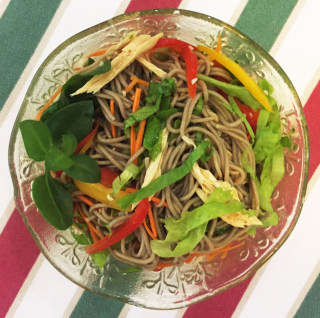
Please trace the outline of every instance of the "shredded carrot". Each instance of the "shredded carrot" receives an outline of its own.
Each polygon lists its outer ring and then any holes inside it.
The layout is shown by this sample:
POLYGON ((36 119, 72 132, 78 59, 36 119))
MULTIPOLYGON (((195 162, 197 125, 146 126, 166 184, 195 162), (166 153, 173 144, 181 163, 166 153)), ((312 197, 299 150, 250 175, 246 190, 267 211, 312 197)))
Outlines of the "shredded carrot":
POLYGON ((75 72, 76 71, 78 71, 82 68, 80 67, 74 67, 75 72))
POLYGON ((102 50, 100 50, 92 53, 88 55, 88 58, 91 57, 99 56, 105 53, 106 51, 106 49, 102 50))
MULTIPOLYGON (((111 131, 113 138, 116 138, 116 129, 114 125, 112 123, 111 126, 111 131)), ((110 111, 113 116, 114 114, 114 102, 113 98, 110 102, 110 111)))
POLYGON ((131 81, 124 90, 126 93, 130 92, 136 84, 137 82, 137 78, 132 79, 131 81))
POLYGON ((206 261, 210 261, 211 260, 217 255, 220 253, 222 253, 222 254, 221 258, 223 259, 227 256, 227 252, 229 252, 229 251, 237 248, 245 244, 245 242, 243 241, 238 244, 231 246, 230 244, 226 246, 225 247, 214 251, 210 254, 207 256, 206 261))
POLYGON ((217 46, 215 50, 218 52, 220 52, 221 51, 222 43, 220 34, 218 34, 217 37, 217 46))
MULTIPOLYGON (((153 196, 151 199, 151 201, 157 204, 159 204, 161 201, 162 200, 158 198, 153 196)), ((131 193, 137 192, 138 190, 134 188, 128 188, 124 191, 131 193)), ((163 206, 168 207, 168 204, 165 202, 163 202, 163 206)))
MULTIPOLYGON (((141 89, 139 88, 137 88, 135 92, 133 104, 132 113, 133 113, 139 109, 139 105, 141 94, 141 89)), ((131 126, 131 138, 130 142, 131 156, 133 156, 135 152, 136 146, 135 147, 136 141, 136 135, 135 131, 134 126, 131 126)))
POLYGON ((41 109, 37 115, 36 114, 35 120, 39 121, 43 113, 53 102, 60 93, 61 93, 62 87, 60 87, 52 96, 49 100, 41 109))
POLYGON ((157 267, 153 270, 155 271, 159 271, 166 267, 172 267, 173 265, 174 264, 163 263, 159 262, 157 265, 157 267))
POLYGON ((153 234, 149 227, 148 228, 147 224, 145 220, 143 222, 144 226, 150 237, 154 240, 156 240, 156 239, 153 234))
POLYGON ((151 205, 148 210, 148 214, 150 223, 150 225, 153 235, 155 238, 156 240, 157 238, 157 231, 155 223, 154 218, 151 207, 151 205))
POLYGON ((136 80, 137 83, 141 85, 149 87, 147 86, 149 86, 149 82, 145 81, 141 79, 136 76, 132 75, 134 76, 132 76, 129 78, 133 81, 134 80, 136 80))
POLYGON ((86 197, 82 195, 77 195, 76 197, 80 200, 87 204, 87 205, 92 206, 94 205, 94 203, 86 197))
POLYGON ((79 213, 84 220, 87 224, 91 235, 94 241, 98 241, 98 235, 101 239, 102 238, 104 237, 101 232, 94 227, 91 222, 86 220, 86 216, 82 210, 80 206, 81 205, 77 205, 77 209, 79 213))
MULTIPOLYGON (((136 141, 135 144, 135 153, 140 149, 142 145, 144 132, 146 124, 146 120, 144 120, 140 122, 139 128, 136 141)), ((134 161, 135 164, 138 164, 138 159, 137 157, 134 161)))

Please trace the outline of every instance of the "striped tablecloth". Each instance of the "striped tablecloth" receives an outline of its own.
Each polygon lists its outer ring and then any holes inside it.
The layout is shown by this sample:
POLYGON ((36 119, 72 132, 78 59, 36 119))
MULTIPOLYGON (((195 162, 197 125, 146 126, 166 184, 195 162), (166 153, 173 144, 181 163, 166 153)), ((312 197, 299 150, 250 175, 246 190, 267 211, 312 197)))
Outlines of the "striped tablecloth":
POLYGON ((320 43, 318 33, 320 29, 320 0, 154 0, 126 0, 120 1, 100 0, 0 0, 0 139, 2 144, 0 190, 1 197, 0 222, 0 317, 127 317, 188 317, 320 317, 320 280, 319 276, 320 236, 320 137, 320 43), (295 229, 280 251, 257 272, 254 277, 239 285, 210 299, 184 309, 168 311, 157 311, 138 308, 113 300, 102 298, 83 290, 56 271, 40 253, 14 207, 13 194, 7 161, 7 152, 10 133, 16 116, 27 89, 36 70, 49 53, 70 36, 86 28, 125 12, 166 7, 188 9, 210 15, 231 24, 252 38, 270 53, 282 67, 292 81, 302 101, 309 129, 311 146, 309 183, 307 197, 301 216, 295 229))

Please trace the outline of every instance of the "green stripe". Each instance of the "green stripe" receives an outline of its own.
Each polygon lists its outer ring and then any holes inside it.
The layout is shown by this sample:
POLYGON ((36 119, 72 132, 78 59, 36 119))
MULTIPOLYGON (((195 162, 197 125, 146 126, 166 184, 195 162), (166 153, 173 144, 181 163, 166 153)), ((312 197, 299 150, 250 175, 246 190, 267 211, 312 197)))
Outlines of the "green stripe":
POLYGON ((3 46, 0 51, 1 88, 0 91, 0 111, 3 106, 19 78, 37 46, 40 40, 47 28, 61 1, 62 0, 30 0, 26 1, 16 0, 11 0, 0 20, 0 42, 3 46))
POLYGON ((320 303, 319 299, 320 291, 320 275, 319 275, 309 291, 300 307, 294 317, 295 318, 317 317, 320 317, 320 303))
POLYGON ((76 306, 71 314, 70 318, 89 318, 87 317, 94 318, 113 318, 118 317, 124 305, 122 302, 115 300, 107 298, 102 297, 87 291, 84 291, 76 306))
MULTIPOLYGON (((238 20, 235 26, 242 32, 246 34, 262 46, 266 50, 270 49, 278 36, 283 26, 287 20, 294 7, 298 0, 272 0, 268 1, 264 0, 249 0, 238 20)), ((85 292, 77 304, 71 316, 72 318, 85 317, 98 314, 92 317, 102 317, 115 318, 119 315, 124 304, 114 300, 106 299, 104 300, 98 296, 92 294, 92 298, 89 303, 85 300, 89 297, 87 292, 85 292), (88 310, 88 306, 94 309, 102 307, 102 306, 107 309, 102 310, 97 313, 95 310, 88 310), (104 314, 99 315, 103 311, 104 314)))
POLYGON ((251 38, 267 51, 269 51, 277 38, 298 0, 250 0, 247 4, 235 25, 236 28, 251 38))

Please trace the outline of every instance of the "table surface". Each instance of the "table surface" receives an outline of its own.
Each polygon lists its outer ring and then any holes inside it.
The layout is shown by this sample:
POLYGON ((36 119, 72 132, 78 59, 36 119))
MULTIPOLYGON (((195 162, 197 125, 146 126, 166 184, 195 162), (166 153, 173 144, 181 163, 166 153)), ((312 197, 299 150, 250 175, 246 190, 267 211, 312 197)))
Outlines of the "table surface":
POLYGON ((115 1, 97 0, 93 1, 81 0, 0 0, 0 73, 1 77, 0 100, 0 138, 5 150, 0 155, 2 165, 0 183, 2 202, 0 209, 0 249, 2 253, 0 260, 0 317, 141 317, 197 317, 201 315, 207 317, 320 317, 320 280, 319 276, 320 262, 320 213, 320 182, 319 178, 320 148, 319 128, 320 116, 320 43, 318 36, 320 21, 318 15, 320 4, 319 0, 181 0, 131 0, 115 1), (279 251, 249 280, 210 299, 184 309, 164 311, 142 309, 113 300, 105 299, 85 291, 69 281, 52 267, 39 251, 14 207, 12 186, 7 165, 9 137, 14 121, 27 89, 36 70, 49 53, 68 37, 80 31, 124 12, 157 8, 182 8, 207 14, 235 26, 257 42, 271 54, 288 75, 296 89, 304 107, 310 134, 310 171, 307 197, 299 221, 292 234, 279 251))

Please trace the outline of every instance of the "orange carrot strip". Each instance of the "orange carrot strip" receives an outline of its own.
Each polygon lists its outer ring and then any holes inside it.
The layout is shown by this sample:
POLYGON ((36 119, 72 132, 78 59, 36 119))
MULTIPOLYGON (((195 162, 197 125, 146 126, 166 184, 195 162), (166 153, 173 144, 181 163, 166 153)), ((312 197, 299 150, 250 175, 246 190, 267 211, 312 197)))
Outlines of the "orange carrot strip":
POLYGON ((137 78, 132 79, 131 81, 124 90, 126 93, 130 92, 137 83, 137 78))
POLYGON ((243 241, 238 244, 231 246, 230 245, 230 244, 225 247, 214 251, 210 254, 207 256, 206 261, 210 261, 212 259, 217 255, 220 253, 222 253, 222 259, 226 257, 225 253, 229 251, 237 248, 245 244, 245 242, 243 241))
POLYGON ((60 87, 52 96, 49 100, 41 109, 37 115, 36 114, 35 120, 40 120, 41 117, 43 113, 53 102, 57 96, 61 93, 62 87, 60 87))
POLYGON ((131 130, 129 131, 131 131, 130 135, 131 137, 130 142, 131 158, 134 155, 135 151, 135 145, 136 133, 134 127, 135 126, 131 126, 131 130))
MULTIPOLYGON (((139 128, 136 141, 135 144, 135 152, 136 152, 140 149, 142 145, 144 132, 146 124, 146 120, 144 120, 140 122, 139 128)), ((138 162, 138 158, 137 157, 134 161, 134 162, 137 166, 138 162)))
POLYGON ((156 238, 157 240, 157 231, 154 218, 151 207, 151 205, 148 210, 148 214, 150 223, 150 226, 155 240, 156 238))
POLYGON ((219 52, 221 51, 222 44, 221 39, 221 37, 219 33, 217 36, 217 41, 218 39, 217 44, 216 51, 219 52))
POLYGON ((88 55, 88 58, 91 57, 99 56, 105 53, 106 51, 106 49, 102 50, 100 50, 92 53, 88 55))
POLYGON ((76 71, 78 71, 82 68, 80 67, 74 67, 75 72, 76 71))
MULTIPOLYGON (((114 125, 112 123, 111 126, 111 131, 113 138, 116 138, 116 129, 114 125)), ((114 101, 113 98, 110 102, 110 111, 112 114, 113 116, 114 114, 114 101)))
POLYGON ((93 202, 86 197, 82 195, 77 195, 76 197, 85 203, 90 206, 93 206, 94 204, 93 202))
MULTIPOLYGON (((137 88, 135 92, 133 104, 132 113, 133 113, 139 109, 139 105, 141 94, 141 89, 139 88, 137 88)), ((131 152, 131 156, 133 156, 135 152, 136 146, 135 147, 136 141, 136 135, 135 131, 134 126, 131 126, 131 137, 130 144, 131 152)))
POLYGON ((174 264, 163 263, 159 262, 157 265, 157 267, 153 270, 155 271, 159 271, 166 267, 172 267, 173 265, 174 264))
POLYGON ((137 83, 144 86, 148 86, 149 84, 150 83, 141 79, 136 76, 132 75, 134 76, 132 76, 129 78, 133 81, 134 80, 136 80, 136 84, 137 83))
POLYGON ((143 222, 144 226, 150 237, 154 240, 156 240, 156 239, 153 234, 152 232, 147 225, 146 221, 144 220, 143 222))
POLYGON ((99 118, 95 127, 91 133, 92 133, 91 137, 90 137, 80 150, 79 153, 84 154, 90 147, 95 137, 100 124, 100 120, 99 118))

